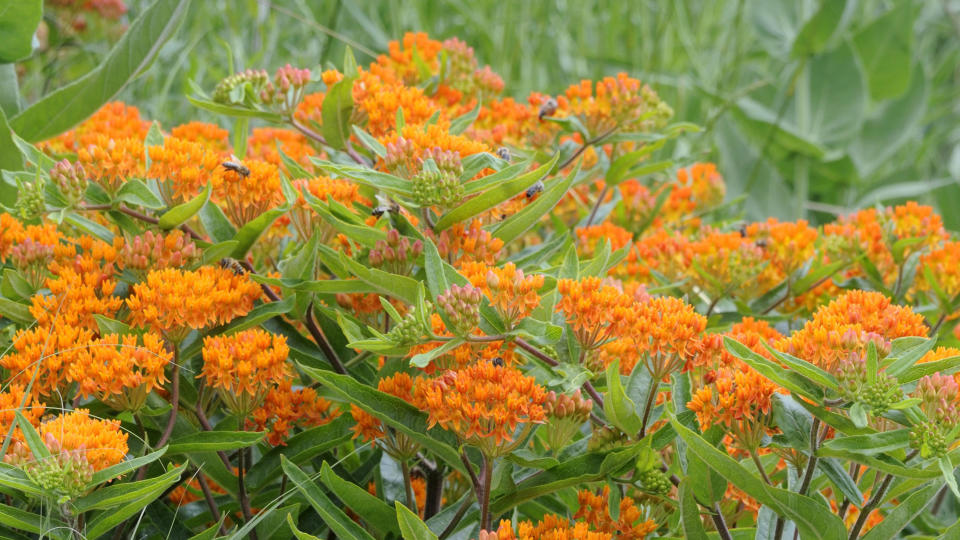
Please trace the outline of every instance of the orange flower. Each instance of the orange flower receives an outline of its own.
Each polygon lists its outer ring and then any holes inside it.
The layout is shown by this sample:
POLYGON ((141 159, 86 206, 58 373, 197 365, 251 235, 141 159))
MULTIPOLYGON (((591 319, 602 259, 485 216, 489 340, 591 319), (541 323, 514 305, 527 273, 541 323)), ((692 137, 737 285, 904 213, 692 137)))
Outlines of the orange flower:
POLYGON ((588 277, 580 280, 562 279, 557 281, 557 291, 561 295, 555 309, 564 313, 567 321, 584 351, 592 350, 612 338, 626 336, 635 322, 636 311, 633 298, 623 293, 615 287, 605 284, 599 277, 588 277))
POLYGON ((143 140, 139 138, 125 138, 115 139, 99 134, 88 144, 78 149, 77 154, 77 162, 81 164, 89 179, 100 185, 108 194, 115 195, 121 186, 130 178, 141 178, 145 177, 144 152, 143 140))
POLYGON ((151 270, 156 270, 164 268, 177 268, 191 265, 199 261, 201 254, 191 238, 178 229, 165 233, 156 233, 148 231, 141 235, 128 240, 120 238, 115 238, 115 245, 120 245, 118 258, 123 268, 130 270, 141 277, 151 270))
POLYGON ((60 153, 72 153, 97 142, 101 136, 111 139, 134 139, 143 141, 150 127, 150 122, 141 118, 139 111, 136 107, 127 105, 121 102, 111 102, 104 105, 89 118, 73 129, 41 144, 42 149, 60 153))
POLYGON ((313 170, 313 166, 308 157, 317 155, 317 151, 312 147, 306 137, 298 132, 289 129, 271 128, 254 128, 248 140, 248 148, 246 159, 255 159, 270 163, 281 168, 288 176, 290 172, 282 162, 279 150, 306 169, 313 170))
MULTIPOLYGON (((359 78, 353 85, 353 95, 356 106, 355 113, 360 121, 366 120, 365 129, 375 137, 380 138, 396 131, 397 111, 402 107, 405 125, 413 127, 418 131, 422 130, 425 123, 439 110, 436 104, 429 99, 420 88, 385 81, 370 72, 361 70, 359 78)), ((443 121, 444 127, 449 125, 449 121, 443 121)))
POLYGON ((408 144, 412 145, 412 159, 421 158, 426 150, 437 151, 446 151, 457 152, 461 158, 477 153, 489 151, 488 147, 483 143, 475 141, 463 135, 453 135, 440 125, 434 124, 425 127, 421 126, 414 126, 408 124, 400 132, 380 139, 385 146, 392 143, 397 144, 401 138, 408 144))
POLYGON ((270 430, 266 440, 272 445, 286 445, 285 440, 294 426, 313 427, 327 424, 341 415, 340 409, 333 408, 330 401, 317 395, 315 390, 311 388, 292 389, 292 380, 288 379, 268 391, 261 406, 253 411, 250 416, 257 430, 270 430))
POLYGON ((763 257, 779 272, 778 279, 783 279, 789 276, 813 256, 815 247, 814 243, 818 237, 817 230, 809 226, 807 221, 801 220, 794 222, 780 222, 774 218, 770 218, 765 222, 748 224, 744 230, 746 236, 762 247, 763 257))
POLYGON ((615 77, 606 77, 594 85, 590 80, 583 80, 578 84, 569 86, 564 96, 559 96, 557 100, 559 106, 556 116, 579 115, 591 134, 600 134, 617 127, 624 131, 649 131, 663 126, 673 113, 669 106, 660 100, 655 92, 647 86, 621 72, 615 77))
MULTIPOLYGON (((15 417, 15 413, 19 410, 32 425, 36 426, 45 412, 45 406, 35 397, 24 399, 25 387, 20 384, 7 384, 4 391, 0 392, 0 432, 6 435, 15 417)), ((14 434, 14 440, 21 441, 22 436, 19 427, 14 434)))
POLYGON ((64 237, 57 229, 56 224, 48 223, 41 225, 31 225, 25 226, 12 215, 5 213, 0 213, 0 260, 4 260, 9 257, 14 247, 28 240, 40 245, 53 246, 59 246, 64 237))
POLYGON ((32 396, 45 396, 50 395, 67 382, 67 375, 70 366, 93 337, 93 333, 87 329, 58 322, 49 326, 39 325, 26 330, 20 330, 14 335, 13 346, 17 352, 0 356, 0 364, 9 374, 8 381, 26 387, 34 378, 32 389, 32 396))
POLYGON ((922 315, 915 313, 910 307, 893 305, 889 298, 878 292, 854 290, 844 294, 826 306, 822 306, 804 326, 779 344, 778 348, 812 363, 828 371, 835 371, 841 357, 846 356, 852 348, 862 350, 870 336, 878 336, 886 341, 908 336, 927 336, 928 330, 922 315))
POLYGON ((923 291, 932 291, 934 283, 929 282, 923 270, 929 268, 937 285, 946 296, 952 299, 960 293, 960 242, 951 241, 944 243, 935 249, 921 256, 920 265, 921 271, 917 272, 916 279, 917 289, 923 291))
POLYGON ((254 302, 261 294, 261 288, 243 275, 238 275, 226 268, 206 266, 194 271, 185 271, 171 268, 152 271, 147 275, 145 281, 132 285, 132 293, 126 300, 132 324, 153 329, 175 342, 182 340, 191 329, 200 329, 212 324, 223 324, 250 311, 254 302))
MULTIPOLYGON (((428 365, 423 368, 424 372, 431 375, 439 371, 458 370, 478 360, 492 361, 498 357, 507 366, 514 365, 517 361, 517 356, 514 350, 516 345, 512 342, 493 341, 480 343, 475 342, 465 343, 448 351, 444 354, 434 357, 428 365)), ((440 315, 434 312, 431 316, 432 333, 437 336, 448 337, 454 335, 447 330, 440 315)), ((437 341, 415 344, 408 353, 409 357, 428 352, 442 346, 445 342, 437 341)), ((483 334, 478 328, 475 333, 483 334)))
POLYGON ((247 160, 242 163, 250 170, 250 175, 244 176, 232 170, 221 167, 216 170, 213 177, 214 189, 213 195, 216 201, 225 205, 225 213, 235 226, 240 227, 281 202, 282 198, 279 170, 275 165, 260 160, 247 160))
POLYGON ((639 540, 654 532, 658 527, 655 521, 648 519, 643 521, 643 516, 632 498, 626 497, 620 500, 618 519, 613 519, 609 512, 609 486, 604 486, 603 491, 595 494, 587 490, 578 490, 578 500, 580 507, 573 519, 582 519, 597 531, 603 532, 624 540, 639 540))
POLYGON ((537 291, 544 286, 544 276, 538 274, 526 275, 512 263, 508 263, 501 268, 486 265, 480 262, 462 264, 461 272, 470 280, 472 285, 481 289, 489 299, 491 303, 509 327, 526 317, 539 305, 540 297, 537 291))
POLYGON ((607 221, 606 222, 588 227, 580 227, 575 230, 578 242, 578 246, 581 257, 591 257, 595 255, 597 247, 605 240, 610 242, 610 250, 614 251, 618 250, 629 244, 633 241, 633 234, 625 229, 607 221))
MULTIPOLYGON (((399 398, 420 408, 422 407, 422 393, 414 390, 421 382, 420 378, 415 379, 406 373, 399 372, 391 376, 383 378, 378 382, 378 390, 399 398)), ((359 407, 351 405, 351 414, 356 423, 353 428, 354 438, 361 437, 372 444, 378 440, 390 435, 380 420, 359 407)), ((386 445, 392 450, 394 441, 387 441, 386 445)), ((404 452, 396 452, 402 455, 404 452)))
POLYGON ((69 413, 58 416, 52 420, 40 424, 38 432, 45 439, 51 435, 58 443, 62 452, 78 451, 85 455, 87 461, 96 472, 119 463, 124 459, 128 450, 127 441, 129 435, 120 429, 120 420, 103 420, 90 417, 87 409, 77 409, 69 413))
POLYGON ((147 332, 138 340, 137 335, 107 335, 87 343, 83 349, 78 351, 67 369, 67 381, 76 382, 79 396, 94 396, 117 410, 137 411, 144 403, 149 392, 154 388, 160 388, 166 380, 164 369, 173 359, 172 352, 165 349, 162 339, 154 333, 147 332))
POLYGON ((745 449, 756 449, 761 437, 769 428, 771 421, 772 396, 776 393, 787 393, 785 391, 746 365, 735 367, 721 367, 714 372, 712 383, 697 390, 687 407, 696 413, 702 431, 717 423, 724 425, 730 432, 736 442, 745 449))
POLYGON ((170 138, 177 138, 202 144, 214 152, 225 152, 229 150, 229 132, 218 125, 196 121, 192 121, 172 128, 170 134, 170 138))
POLYGON ((205 143, 170 136, 165 139, 163 145, 155 145, 148 148, 151 164, 148 173, 150 177, 158 179, 165 202, 170 206, 191 198, 201 191, 212 178, 215 172, 222 167, 221 164, 227 156, 224 151, 205 143))
POLYGON ((700 226, 700 218, 695 215, 722 202, 725 194, 725 182, 713 163, 696 163, 687 168, 678 169, 676 181, 662 184, 652 191, 638 180, 629 179, 619 184, 627 223, 643 226, 648 224, 657 227, 668 225, 678 228, 683 227, 696 228, 700 226), (657 202, 667 189, 669 194, 658 209, 657 202))
POLYGON ((225 336, 208 336, 204 338, 202 353, 204 362, 201 374, 196 378, 203 378, 208 386, 220 390, 221 396, 235 414, 245 415, 259 406, 268 390, 283 381, 290 373, 290 366, 286 363, 289 352, 285 337, 256 328, 225 336))
POLYGON ((591 531, 588 524, 584 522, 576 522, 571 524, 568 519, 552 514, 544 515, 537 525, 530 521, 518 522, 516 534, 509 520, 502 520, 496 533, 480 532, 479 540, 610 540, 614 537, 611 533, 591 531))
POLYGON ((744 317, 741 321, 733 325, 729 331, 723 334, 713 334, 705 336, 704 343, 705 349, 701 355, 694 359, 694 365, 709 368, 743 366, 742 361, 729 353, 723 343, 722 336, 728 336, 746 346, 755 352, 770 359, 772 355, 764 346, 764 342, 773 346, 785 337, 766 321, 754 319, 753 317, 744 317))
POLYGON ((727 232, 710 231, 686 245, 685 253, 686 257, 685 266, 690 289, 704 291, 713 300, 729 295, 750 299, 761 295, 780 281, 776 276, 764 272, 766 266, 763 249, 751 240, 742 236, 739 232, 727 232))
POLYGON ((329 242, 337 231, 317 214, 307 202, 304 194, 308 193, 324 204, 330 199, 352 209, 356 203, 368 206, 372 205, 371 201, 360 194, 359 185, 345 179, 335 179, 325 176, 319 176, 309 179, 301 179, 293 182, 293 186, 298 193, 298 200, 289 214, 293 225, 303 239, 307 241, 314 232, 321 231, 321 242, 325 243, 329 242))
POLYGON ((480 262, 490 266, 494 265, 504 245, 502 240, 493 237, 490 232, 482 228, 481 222, 475 219, 468 225, 458 223, 437 235, 428 230, 427 235, 433 239, 442 258, 451 262, 455 268, 466 262, 480 262))
MULTIPOLYGON (((517 425, 524 424, 525 431, 533 428, 533 424, 543 423, 545 419, 544 404, 546 397, 546 390, 537 384, 534 379, 514 368, 495 365, 491 362, 483 361, 467 367, 457 372, 449 371, 423 387, 424 408, 428 411, 430 426, 439 424, 445 429, 453 431, 467 444, 477 446, 487 457, 496 457, 512 450, 511 445, 501 446, 501 442, 513 442, 517 425)), ((523 435, 516 440, 523 441, 523 435)))

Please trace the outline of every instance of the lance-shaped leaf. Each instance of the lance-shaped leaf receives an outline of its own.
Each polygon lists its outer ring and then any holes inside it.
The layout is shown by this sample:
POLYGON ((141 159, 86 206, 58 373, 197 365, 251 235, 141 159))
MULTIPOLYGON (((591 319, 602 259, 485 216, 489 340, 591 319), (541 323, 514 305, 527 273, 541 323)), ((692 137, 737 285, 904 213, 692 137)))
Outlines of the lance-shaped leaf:
POLYGON ((374 268, 369 268, 340 252, 338 261, 358 278, 376 289, 378 293, 394 297, 414 306, 417 302, 418 296, 418 282, 411 278, 390 273, 374 268))
POLYGON ((324 485, 332 491, 345 505, 353 510, 362 520, 371 525, 380 532, 386 534, 392 533, 397 534, 401 532, 397 520, 397 515, 389 505, 374 495, 370 494, 367 490, 338 476, 328 464, 324 461, 321 468, 320 478, 324 485))
MULTIPOLYGON (((627 395, 621 380, 619 364, 619 358, 609 365, 606 372, 607 388, 603 406, 606 417, 612 424, 628 434, 640 433, 643 422, 638 413, 637 405, 627 395)), ((654 387, 651 391, 657 391, 654 387)))
POLYGON ((480 194, 467 200, 460 205, 441 216, 434 227, 435 231, 441 231, 457 223, 461 222, 486 211, 522 192, 547 175, 557 162, 560 154, 556 154, 550 161, 534 170, 494 186, 480 194))
POLYGON ((819 402, 823 396, 823 390, 809 379, 792 370, 785 370, 779 365, 756 353, 748 347, 729 337, 723 337, 725 346, 730 353, 742 360, 759 373, 774 382, 787 389, 819 402))
POLYGON ((325 523, 339 538, 357 540, 374 540, 374 538, 342 511, 314 482, 303 470, 285 458, 281 458, 282 469, 287 475, 292 485, 303 495, 325 523))
POLYGON ((303 463, 332 449, 350 440, 353 434, 351 430, 354 421, 347 415, 337 418, 329 423, 308 429, 289 438, 284 446, 275 447, 261 457, 249 470, 247 476, 248 483, 256 488, 260 488, 267 483, 275 480, 281 469, 281 455, 296 464, 303 463))
POLYGON ((572 172, 560 182, 554 180, 545 192, 540 195, 537 199, 509 218, 496 226, 492 233, 494 237, 502 240, 505 244, 520 236, 533 226, 556 205, 567 192, 575 181, 580 170, 579 163, 572 172))
POLYGON ((150 489, 145 491, 137 497, 122 505, 99 512, 90 519, 84 537, 93 540, 102 536, 111 531, 122 522, 141 511, 145 507, 156 499, 172 485, 178 481, 186 466, 171 468, 164 474, 148 481, 152 484, 150 489))
POLYGON ((681 483, 679 487, 679 497, 681 518, 684 535, 686 538, 694 540, 706 540, 708 537, 704 528, 698 506, 693 494, 691 487, 692 478, 685 478, 681 483))
POLYGON ((937 491, 942 485, 938 482, 933 482, 914 492, 904 499, 900 499, 898 503, 887 512, 881 522, 873 526, 867 534, 863 536, 861 540, 892 540, 900 537, 907 526, 932 502, 937 491))
POLYGON ((412 183, 399 177, 364 167, 336 164, 329 161, 316 158, 310 158, 311 162, 322 170, 340 177, 347 178, 361 184, 393 194, 408 197, 412 195, 412 183))
POLYGON ((265 212, 240 228, 234 239, 238 243, 232 254, 233 258, 241 259, 245 257, 247 253, 270 225, 289 210, 289 205, 283 205, 283 206, 269 210, 265 212))
POLYGON ((711 445, 699 435, 673 419, 673 427, 687 444, 688 450, 696 455, 730 482, 761 503, 767 505, 778 514, 793 521, 804 539, 842 540, 846 537, 846 528, 842 521, 826 507, 809 497, 768 485, 732 458, 711 445))
POLYGON ((264 436, 264 432, 230 431, 208 431, 194 433, 174 440, 170 443, 167 450, 170 455, 194 452, 215 451, 222 451, 248 447, 262 440, 264 436))
POLYGON ((21 137, 32 142, 48 139, 74 126, 95 112, 115 95, 131 80, 142 72, 156 57, 161 47, 174 33, 189 8, 190 0, 157 0, 136 19, 103 61, 92 70, 71 83, 49 94, 11 119, 10 125, 21 137))
POLYGON ((160 217, 158 222, 158 226, 163 229, 171 229, 185 222, 199 212, 209 199, 212 189, 212 183, 208 182, 204 190, 192 199, 169 210, 160 217))

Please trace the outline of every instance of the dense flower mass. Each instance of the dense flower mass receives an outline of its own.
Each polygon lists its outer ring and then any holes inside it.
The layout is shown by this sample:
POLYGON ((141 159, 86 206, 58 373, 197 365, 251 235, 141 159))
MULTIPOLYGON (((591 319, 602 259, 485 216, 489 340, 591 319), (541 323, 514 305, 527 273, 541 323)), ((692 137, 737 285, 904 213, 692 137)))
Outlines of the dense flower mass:
MULTIPOLYGON (((397 536, 396 524, 446 538, 584 540, 773 535, 854 539, 876 525, 933 538, 958 516, 952 456, 960 438, 960 246, 933 208, 915 202, 857 210, 833 219, 799 206, 795 222, 759 215, 727 186, 718 164, 690 159, 704 150, 683 137, 693 119, 669 125, 674 112, 651 87, 625 73, 576 83, 559 93, 508 97, 505 82, 463 41, 409 32, 364 66, 348 50, 341 65, 320 71, 294 66, 255 66, 211 82, 199 71, 191 103, 240 118, 223 124, 193 121, 171 127, 124 103, 108 103, 84 122, 32 148, 17 138, 24 164, 0 181, 0 411, 5 525, 25 534, 130 535, 177 529, 191 535, 397 536), (802 509, 804 520, 773 503, 773 497, 802 509)), ((56 2, 56 13, 121 15, 122 1, 56 2)), ((822 193, 826 171, 810 168, 811 187, 822 193)))

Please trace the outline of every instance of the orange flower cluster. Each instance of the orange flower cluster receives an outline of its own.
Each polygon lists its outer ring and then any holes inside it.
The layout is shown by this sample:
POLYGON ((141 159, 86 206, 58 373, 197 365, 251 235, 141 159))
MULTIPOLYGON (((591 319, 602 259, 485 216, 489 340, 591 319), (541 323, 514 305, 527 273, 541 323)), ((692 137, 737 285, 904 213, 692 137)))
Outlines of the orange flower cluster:
POLYGON ((491 362, 483 361, 466 367, 459 371, 448 371, 423 387, 423 407, 428 411, 430 426, 438 424, 445 429, 453 431, 466 443, 476 446, 489 457, 495 457, 509 451, 509 447, 502 447, 501 442, 514 442, 514 433, 518 425, 524 424, 526 429, 532 428, 533 424, 543 423, 546 417, 543 407, 547 394, 544 388, 515 368, 495 365, 491 362))
POLYGON ((163 145, 148 146, 150 161, 149 176, 158 180, 165 202, 171 206, 182 202, 191 198, 201 191, 213 178, 215 172, 219 169, 227 154, 206 142, 186 139, 171 136, 164 139, 163 145))
POLYGON ((283 445, 290 432, 295 426, 312 427, 328 424, 341 415, 341 410, 332 407, 331 401, 317 395, 313 388, 303 388, 293 389, 291 380, 287 379, 268 391, 263 401, 263 405, 252 412, 251 417, 257 430, 271 430, 266 439, 272 446, 283 445))
POLYGON ((705 430, 715 424, 722 424, 729 430, 735 441, 745 448, 755 449, 760 437, 771 423, 772 394, 787 392, 744 364, 736 367, 721 367, 712 373, 713 382, 697 390, 687 407, 696 413, 701 429, 705 430))
POLYGON ((543 274, 525 275, 522 269, 517 269, 514 263, 508 263, 502 267, 488 266, 481 262, 463 263, 461 271, 470 281, 473 286, 481 289, 506 323, 509 328, 521 319, 526 317, 539 305, 540 299, 538 292, 543 286, 544 282, 543 274))
MULTIPOLYGON (((378 390, 399 398, 419 408, 423 408, 422 378, 415 379, 406 373, 399 372, 391 376, 383 378, 378 382, 378 390)), ((387 431, 380 420, 355 405, 351 405, 350 413, 357 424, 353 427, 354 438, 359 437, 374 444, 378 440, 388 435, 387 431)))
POLYGON ((606 284, 600 278, 589 277, 580 280, 562 279, 557 281, 557 291, 561 295, 556 307, 557 311, 563 312, 577 339, 585 351, 591 350, 616 337, 626 337, 632 329, 636 314, 633 298, 614 287, 606 284))
MULTIPOLYGON (((424 372, 431 375, 438 371, 453 370, 458 370, 476 361, 492 361, 498 357, 507 366, 513 365, 518 361, 514 342, 492 341, 490 342, 473 342, 465 343, 448 351, 444 354, 435 357, 431 360, 430 364, 423 368, 424 372)), ((453 336, 447 329, 440 315, 434 312, 431 316, 432 333, 437 336, 448 337, 453 336)), ((411 357, 418 354, 425 353, 442 346, 444 342, 435 341, 414 345, 408 353, 411 357)), ((475 334, 483 334, 478 328, 475 334)))
POLYGON ((355 183, 345 179, 335 179, 325 176, 318 176, 310 179, 301 179, 293 182, 293 186, 298 193, 298 200, 289 214, 291 222, 302 239, 307 240, 318 230, 321 234, 321 241, 326 244, 337 231, 318 215, 309 205, 304 194, 308 193, 323 203, 332 200, 352 209, 356 203, 371 207, 371 201, 360 194, 359 186, 355 183))
POLYGON ((143 139, 130 138, 113 139, 99 133, 90 143, 78 149, 77 154, 77 162, 81 164, 89 179, 100 185, 108 194, 115 195, 121 186, 130 178, 141 178, 145 176, 144 153, 143 139))
POLYGON ((611 250, 616 251, 633 242, 633 234, 629 231, 610 222, 607 221, 601 224, 577 228, 575 232, 578 242, 578 251, 583 259, 595 256, 598 245, 605 240, 609 241, 611 250))
POLYGON ((290 368, 287 362, 289 351, 285 337, 256 328, 242 331, 232 335, 208 336, 204 339, 202 351, 203 361, 202 373, 197 378, 203 378, 208 386, 220 390, 221 397, 235 413, 243 415, 250 412, 259 405, 269 388, 282 382, 290 373, 290 368))
POLYGON ((82 349, 75 351, 67 369, 67 380, 75 382, 80 396, 94 396, 117 410, 137 411, 145 402, 147 394, 154 388, 159 388, 166 380, 164 372, 166 366, 172 362, 173 354, 165 348, 162 338, 148 331, 139 338, 135 335, 107 335, 91 341, 82 349))
POLYGON ((654 520, 646 519, 632 498, 626 496, 620 500, 618 517, 614 520, 609 511, 609 486, 604 486, 603 490, 597 494, 587 490, 579 490, 578 495, 579 509, 573 519, 581 519, 597 531, 609 534, 613 537, 625 540, 639 540, 656 531, 658 526, 654 520))
POLYGON ((651 225, 655 227, 668 226, 678 228, 699 228, 701 221, 698 215, 722 202, 725 194, 725 182, 713 163, 695 163, 689 167, 678 169, 676 180, 663 184, 652 190, 636 179, 629 179, 618 185, 623 199, 623 209, 626 222, 635 225, 651 225), (669 194, 658 209, 657 202, 667 190, 669 194))
POLYGON ((151 270, 166 268, 177 268, 194 264, 200 259, 200 254, 198 249, 191 239, 178 228, 165 234, 148 231, 129 240, 115 237, 114 246, 118 252, 118 262, 122 268, 130 270, 139 276, 145 275, 151 270))
POLYGON ((85 454, 86 460, 96 471, 118 464, 124 459, 128 450, 127 441, 129 435, 121 430, 119 420, 103 420, 90 417, 88 409, 77 409, 69 413, 58 416, 51 420, 41 423, 38 430, 41 437, 51 436, 58 441, 61 450, 65 452, 80 451, 85 454))
POLYGON ((572 85, 566 90, 565 95, 558 97, 558 116, 567 116, 561 113, 579 116, 591 134, 601 134, 617 127, 626 131, 647 131, 661 127, 672 117, 673 111, 666 103, 662 102, 654 91, 636 79, 631 78, 625 73, 621 72, 615 77, 607 77, 595 84, 588 80, 583 80, 578 84, 572 85))
POLYGON ((244 176, 235 171, 221 167, 216 170, 213 176, 213 198, 225 206, 225 214, 235 226, 241 227, 269 209, 280 203, 283 198, 279 170, 275 165, 260 160, 246 160, 242 163, 250 170, 249 175, 244 176))
POLYGON ((109 102, 102 107, 89 118, 73 129, 41 144, 41 149, 55 153, 69 153, 78 152, 92 144, 98 144, 102 137, 116 140, 127 139, 144 140, 151 123, 141 118, 139 110, 135 107, 119 102, 109 102))
POLYGON ((769 218, 766 222, 754 223, 744 227, 745 236, 761 247, 764 259, 769 261, 771 267, 777 270, 777 280, 785 279, 798 269, 814 255, 816 241, 818 237, 818 232, 803 219, 796 222, 781 222, 774 218, 769 218))
POLYGON ((923 291, 931 291, 937 288, 950 299, 955 298, 960 292, 960 242, 949 241, 921 256, 920 267, 929 270, 933 278, 933 283, 929 280, 925 272, 917 272, 917 289, 923 291))
POLYGON ((194 271, 185 271, 172 268, 152 271, 147 275, 145 280, 132 286, 132 294, 125 300, 130 312, 130 320, 134 325, 153 329, 175 342, 182 340, 191 329, 200 329, 212 324, 223 324, 250 311, 254 302, 261 294, 261 288, 243 275, 238 275, 226 268, 206 266, 194 271))
POLYGON ((880 293, 855 290, 847 292, 826 306, 822 306, 803 327, 781 342, 777 348, 810 362, 828 371, 834 371, 837 367, 839 360, 852 350, 861 350, 872 336, 878 336, 885 341, 908 336, 927 336, 928 329, 921 314, 915 313, 910 307, 893 305, 889 298, 880 293))
POLYGON ((229 132, 217 125, 196 121, 192 121, 172 128, 170 132, 170 137, 199 143, 204 145, 213 151, 226 152, 230 150, 229 136, 229 132))
POLYGON ((467 262, 479 262, 493 267, 503 248, 503 241, 498 238, 494 238, 490 232, 482 228, 482 223, 478 220, 474 220, 469 224, 459 223, 443 231, 438 235, 428 230, 428 234, 437 246, 438 251, 442 258, 451 262, 454 267, 458 267, 467 262))
POLYGON ((478 537, 479 540, 610 540, 614 537, 611 533, 591 531, 587 522, 577 522, 571 523, 568 519, 552 514, 547 514, 536 524, 530 521, 519 522, 515 533, 510 520, 502 520, 496 532, 492 533, 481 531, 478 537))
MULTIPOLYGON (((0 392, 0 431, 6 436, 18 410, 32 425, 36 426, 44 415, 45 407, 36 397, 25 397, 25 386, 21 384, 6 384, 4 390, 0 392)), ((19 428, 13 433, 13 441, 23 441, 22 433, 19 428)))
POLYGON ((42 225, 31 225, 25 226, 10 214, 0 212, 0 260, 6 260, 10 255, 14 247, 18 246, 28 240, 40 245, 59 246, 64 237, 57 229, 56 224, 49 223, 42 225))
POLYGON ((316 150, 311 146, 307 138, 298 132, 289 129, 271 128, 254 128, 248 140, 247 159, 259 160, 275 165, 289 175, 289 171, 282 161, 280 151, 293 160, 308 171, 312 170, 313 166, 309 158, 318 154, 316 150))
POLYGON ((732 367, 743 366, 742 362, 727 351, 723 343, 723 336, 727 336, 739 342, 759 354, 768 358, 772 358, 771 353, 764 347, 764 343, 775 346, 785 337, 766 321, 755 319, 751 317, 744 317, 741 321, 733 325, 729 331, 723 334, 712 334, 704 337, 704 352, 693 360, 696 366, 712 368, 717 367, 732 367))

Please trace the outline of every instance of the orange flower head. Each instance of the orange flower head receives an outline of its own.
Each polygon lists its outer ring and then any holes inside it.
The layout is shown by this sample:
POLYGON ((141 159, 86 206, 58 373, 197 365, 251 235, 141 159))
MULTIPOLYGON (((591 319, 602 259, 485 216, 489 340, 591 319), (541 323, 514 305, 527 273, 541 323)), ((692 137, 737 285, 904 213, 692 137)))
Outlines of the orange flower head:
POLYGON ((145 402, 147 395, 152 389, 161 387, 166 380, 164 370, 173 360, 172 352, 166 349, 160 335, 148 332, 139 338, 135 335, 105 335, 86 344, 86 348, 76 351, 67 370, 67 380, 76 383, 79 395, 96 397, 116 410, 137 412, 145 402))
POLYGON ((77 152, 91 144, 96 144, 100 137, 117 140, 124 139, 130 139, 143 140, 150 129, 150 122, 141 118, 139 110, 135 107, 127 105, 121 102, 111 102, 104 105, 89 118, 73 129, 40 144, 40 148, 58 153, 70 153, 77 152))
POLYGON ((127 442, 128 434, 122 431, 119 420, 103 420, 90 417, 88 409, 77 409, 40 424, 38 431, 44 440, 54 439, 62 452, 78 452, 84 455, 87 462, 97 471, 120 463, 124 458, 128 450, 127 442))
POLYGON ((614 519, 609 513, 609 486, 604 486, 602 491, 595 494, 588 490, 582 490, 578 491, 579 508, 573 519, 581 519, 593 529, 610 535, 619 539, 639 540, 654 532, 659 526, 652 520, 645 520, 641 511, 632 498, 628 497, 621 499, 618 518, 614 519))
POLYGON ((317 155, 317 151, 311 146, 307 138, 299 132, 290 129, 272 128, 256 128, 252 130, 248 143, 247 159, 255 159, 270 163, 280 168, 289 176, 290 172, 282 161, 280 153, 281 152, 307 170, 312 171, 313 165, 309 158, 317 155))
POLYGON ((470 224, 458 223, 438 234, 428 231, 427 235, 431 237, 436 245, 439 253, 444 260, 452 261, 452 265, 456 268, 467 262, 480 262, 492 267, 499 257, 503 247, 503 241, 492 236, 490 232, 482 228, 482 223, 475 219, 470 224))
POLYGON ((270 389, 284 380, 290 373, 290 367, 287 363, 289 348, 284 337, 256 328, 230 335, 208 336, 204 338, 202 353, 204 361, 202 371, 198 378, 204 378, 207 385, 220 391, 222 397, 234 413, 241 415, 249 414, 252 410, 260 406, 263 398, 270 389))
POLYGON ((544 276, 539 274, 527 275, 521 269, 517 269, 514 263, 508 263, 502 267, 494 267, 479 262, 475 263, 465 263, 461 268, 462 273, 468 278, 473 286, 481 289, 510 328, 520 320, 528 316, 539 304, 540 298, 538 291, 544 285, 544 276))
POLYGON ((224 206, 226 215, 235 226, 240 227, 280 203, 283 198, 278 167, 268 162, 257 160, 245 160, 242 164, 250 170, 248 176, 220 166, 215 172, 213 178, 213 198, 224 206))
POLYGON ((132 138, 113 139, 105 135, 98 135, 89 144, 77 150, 77 161, 83 168, 90 180, 100 185, 108 194, 115 195, 121 186, 130 178, 141 178, 145 177, 144 148, 142 139, 132 138))
POLYGON ((605 240, 610 242, 610 249, 614 252, 633 242, 633 234, 627 230, 608 221, 601 224, 577 228, 575 232, 578 240, 578 250, 582 259, 592 257, 596 254, 597 247, 605 240))
MULTIPOLYGON (((449 371, 423 386, 424 408, 428 411, 430 426, 440 424, 443 428, 454 432, 466 443, 477 447, 488 456, 495 457, 510 452, 515 444, 501 444, 514 442, 514 433, 518 425, 524 424, 525 431, 546 420, 543 405, 546 399, 546 390, 531 377, 523 375, 518 369, 483 361, 456 371, 449 371)), ((522 442, 525 435, 516 439, 522 442)))
POLYGON ((244 275, 238 275, 226 268, 205 266, 193 271, 186 271, 170 268, 151 271, 143 282, 132 285, 132 294, 125 300, 130 312, 131 323, 137 326, 149 328, 162 333, 169 339, 176 342, 182 340, 191 329, 200 329, 212 324, 223 324, 250 311, 254 302, 261 294, 261 288, 244 275))
POLYGON ((557 99, 559 106, 556 116, 578 115, 591 134, 600 134, 617 127, 624 131, 648 131, 662 127, 673 114, 672 109, 658 97, 656 93, 638 80, 631 78, 625 73, 618 73, 616 77, 607 77, 597 82, 595 86, 588 80, 582 80, 579 84, 571 85, 562 96, 557 99))
POLYGON ((631 330, 636 320, 636 312, 633 299, 615 287, 606 284, 599 277, 589 277, 578 280, 566 279, 557 280, 557 291, 561 294, 555 310, 562 312, 584 350, 591 350, 616 337, 625 337, 631 330))
POLYGON ((253 411, 251 415, 255 428, 261 431, 270 429, 267 440, 273 446, 286 445, 285 440, 295 426, 312 427, 323 425, 333 421, 342 414, 339 408, 334 408, 330 401, 317 395, 313 388, 301 388, 294 390, 290 379, 286 379, 277 386, 273 387, 267 392, 262 406, 253 411))
MULTIPOLYGON (((420 378, 414 379, 408 373, 398 372, 391 376, 379 379, 378 390, 401 399, 418 407, 422 406, 422 393, 417 390, 418 385, 422 382, 420 378)), ((359 407, 351 405, 351 414, 356 423, 353 428, 354 438, 359 437, 374 444, 378 440, 390 435, 380 420, 359 407)), ((384 441, 385 448, 392 451, 396 445, 396 441, 384 441)), ((404 454, 402 452, 396 452, 396 454, 404 454)))
POLYGON ((706 430, 714 424, 722 424, 728 429, 738 444, 744 449, 755 449, 771 424, 772 396, 776 393, 787 393, 785 391, 749 367, 742 365, 735 367, 721 367, 714 372, 713 382, 697 390, 687 407, 696 413, 702 430, 706 430))
POLYGON ((178 204, 195 196, 212 180, 217 170, 223 168, 221 164, 228 156, 223 150, 205 143, 171 136, 164 139, 164 144, 147 147, 151 162, 148 175, 158 180, 165 202, 169 205, 178 204))
POLYGON ((170 137, 199 143, 216 152, 228 152, 230 147, 229 140, 229 132, 218 125, 196 121, 190 121, 190 122, 171 128, 170 137))

